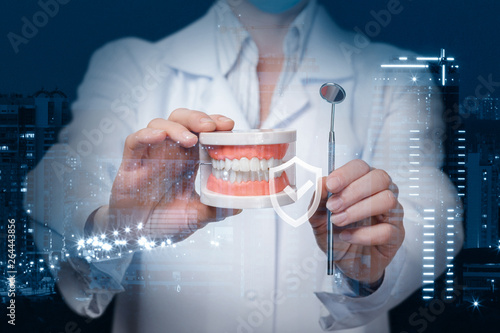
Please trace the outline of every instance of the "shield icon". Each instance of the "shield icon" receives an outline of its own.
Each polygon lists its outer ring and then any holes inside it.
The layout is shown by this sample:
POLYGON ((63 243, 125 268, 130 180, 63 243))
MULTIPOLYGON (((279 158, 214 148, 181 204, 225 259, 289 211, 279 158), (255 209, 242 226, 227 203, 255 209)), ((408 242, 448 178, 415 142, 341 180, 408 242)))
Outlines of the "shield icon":
POLYGON ((286 222, 294 227, 298 227, 309 219, 315 212, 319 205, 321 194, 322 169, 311 165, 307 163, 295 156, 284 164, 269 169, 269 190, 271 202, 274 209, 278 216, 286 222), (315 190, 313 202, 306 212, 297 218, 292 217, 287 213, 283 209, 279 202, 278 196, 283 195, 283 193, 276 193, 275 186, 275 174, 295 165, 295 166, 299 166, 313 176, 314 180, 309 180, 297 189, 293 189, 290 185, 286 186, 283 192, 291 198, 296 203, 310 188, 315 186, 315 190))

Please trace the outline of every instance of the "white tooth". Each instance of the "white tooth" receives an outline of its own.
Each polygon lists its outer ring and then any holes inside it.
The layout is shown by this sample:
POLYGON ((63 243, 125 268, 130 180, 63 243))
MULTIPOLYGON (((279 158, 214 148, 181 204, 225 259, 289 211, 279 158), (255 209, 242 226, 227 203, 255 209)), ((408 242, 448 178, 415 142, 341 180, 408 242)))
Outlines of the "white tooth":
POLYGON ((241 183, 242 179, 242 173, 240 172, 236 172, 236 181, 237 183, 241 183))
POLYGON ((229 178, 229 172, 225 170, 221 172, 221 179, 225 181, 227 181, 229 178))
POLYGON ((227 158, 225 159, 224 168, 227 172, 228 171, 231 169, 231 160, 230 160, 227 158))
MULTIPOLYGON (((250 169, 249 160, 245 157, 244 157, 240 159, 239 164, 239 170, 243 172, 247 172, 251 170, 250 169)), ((233 169, 234 171, 234 167, 233 165, 233 169)))
POLYGON ((268 168, 268 163, 266 159, 263 159, 259 161, 260 163, 260 170, 266 171, 268 168))
POLYGON ((213 174, 215 178, 219 179, 220 177, 220 171, 216 169, 212 169, 212 174, 213 174))
POLYGON ((235 171, 240 171, 240 161, 236 159, 233 159, 231 165, 231 169, 235 171))
POLYGON ((253 157, 250 161, 250 170, 253 171, 258 171, 260 166, 259 163, 259 159, 257 157, 253 157))
POLYGON ((223 167, 223 165, 224 161, 222 160, 218 160, 218 168, 220 171, 223 167))
POLYGON ((269 181, 269 171, 265 171, 263 172, 264 174, 264 179, 265 181, 269 181))
POLYGON ((242 176, 242 180, 240 181, 244 182, 248 182, 249 180, 249 173, 240 173, 242 176))
POLYGON ((236 172, 232 171, 231 170, 229 177, 229 181, 232 183, 234 183, 236 179, 236 172))
POLYGON ((271 157, 268 161, 268 167, 271 168, 275 166, 275 163, 274 158, 271 157))
POLYGON ((217 160, 213 159, 212 160, 212 169, 216 169, 217 167, 217 160))
POLYGON ((255 172, 249 172, 250 176, 250 180, 253 181, 257 180, 256 179, 255 176, 255 172))
POLYGON ((261 180, 264 180, 264 176, 261 171, 257 171, 256 173, 257 175, 257 179, 260 183, 261 180))
POLYGON ((283 171, 277 171, 279 172, 275 172, 275 178, 279 178, 281 175, 283 171))

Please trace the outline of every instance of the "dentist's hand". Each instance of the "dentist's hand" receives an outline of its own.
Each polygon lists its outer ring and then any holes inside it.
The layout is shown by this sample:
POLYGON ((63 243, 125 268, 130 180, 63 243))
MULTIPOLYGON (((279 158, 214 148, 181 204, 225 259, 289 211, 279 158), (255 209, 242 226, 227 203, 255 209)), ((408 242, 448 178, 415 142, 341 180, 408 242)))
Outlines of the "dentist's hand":
POLYGON ((104 229, 108 231, 126 228, 136 231, 142 221, 142 232, 154 236, 168 237, 175 241, 182 240, 210 222, 219 221, 230 215, 238 214, 239 210, 219 209, 202 204, 195 190, 195 180, 199 162, 198 139, 196 133, 232 129, 235 124, 232 120, 220 115, 208 115, 202 112, 185 109, 174 110, 168 119, 154 119, 144 128, 128 136, 125 142, 122 162, 113 184, 109 206, 100 208, 96 215, 105 223, 104 229))
POLYGON ((344 274, 353 279, 366 283, 373 283, 378 281, 402 244, 405 234, 403 223, 403 208, 397 199, 398 193, 397 187, 385 171, 378 169, 373 169, 362 160, 353 160, 333 172, 327 177, 323 177, 322 201, 317 212, 310 220, 319 247, 326 253, 327 249, 327 209, 332 212, 331 220, 334 228, 334 260, 336 265, 344 274), (327 201, 328 192, 333 194, 327 201))

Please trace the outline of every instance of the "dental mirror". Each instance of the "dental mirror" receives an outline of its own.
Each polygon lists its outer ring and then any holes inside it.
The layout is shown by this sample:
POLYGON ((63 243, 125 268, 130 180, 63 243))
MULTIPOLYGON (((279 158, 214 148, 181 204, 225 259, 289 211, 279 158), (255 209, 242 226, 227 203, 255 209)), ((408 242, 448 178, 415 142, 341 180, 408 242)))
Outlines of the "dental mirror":
MULTIPOLYGON (((328 152, 328 175, 335 169, 335 140, 334 127, 335 105, 343 102, 346 96, 345 90, 339 85, 335 83, 325 83, 320 88, 320 93, 321 97, 332 105, 331 110, 331 123, 329 135, 328 152)), ((331 213, 328 209, 327 214, 327 275, 333 275, 334 273, 333 235, 333 227, 331 223, 331 213)), ((328 198, 332 195, 329 192, 328 198)))
POLYGON ((330 103, 335 104, 341 103, 345 98, 346 94, 344 90, 340 85, 333 83, 326 83, 322 85, 320 89, 320 93, 321 97, 330 103))
POLYGON ((343 102, 346 96, 345 90, 339 85, 335 83, 326 83, 321 86, 320 90, 320 94, 323 99, 332 104, 331 113, 331 126, 330 131, 333 133, 334 129, 335 104, 339 104, 339 103, 343 102))

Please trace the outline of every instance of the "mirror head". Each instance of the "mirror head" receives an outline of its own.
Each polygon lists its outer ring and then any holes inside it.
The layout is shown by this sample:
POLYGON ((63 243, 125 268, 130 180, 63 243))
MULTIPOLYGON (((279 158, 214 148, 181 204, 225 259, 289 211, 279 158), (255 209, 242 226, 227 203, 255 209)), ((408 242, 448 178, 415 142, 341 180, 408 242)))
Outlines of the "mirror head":
POLYGON ((341 103, 345 99, 346 95, 345 90, 339 85, 335 83, 326 83, 322 85, 320 89, 320 93, 321 97, 330 103, 335 104, 341 103))

